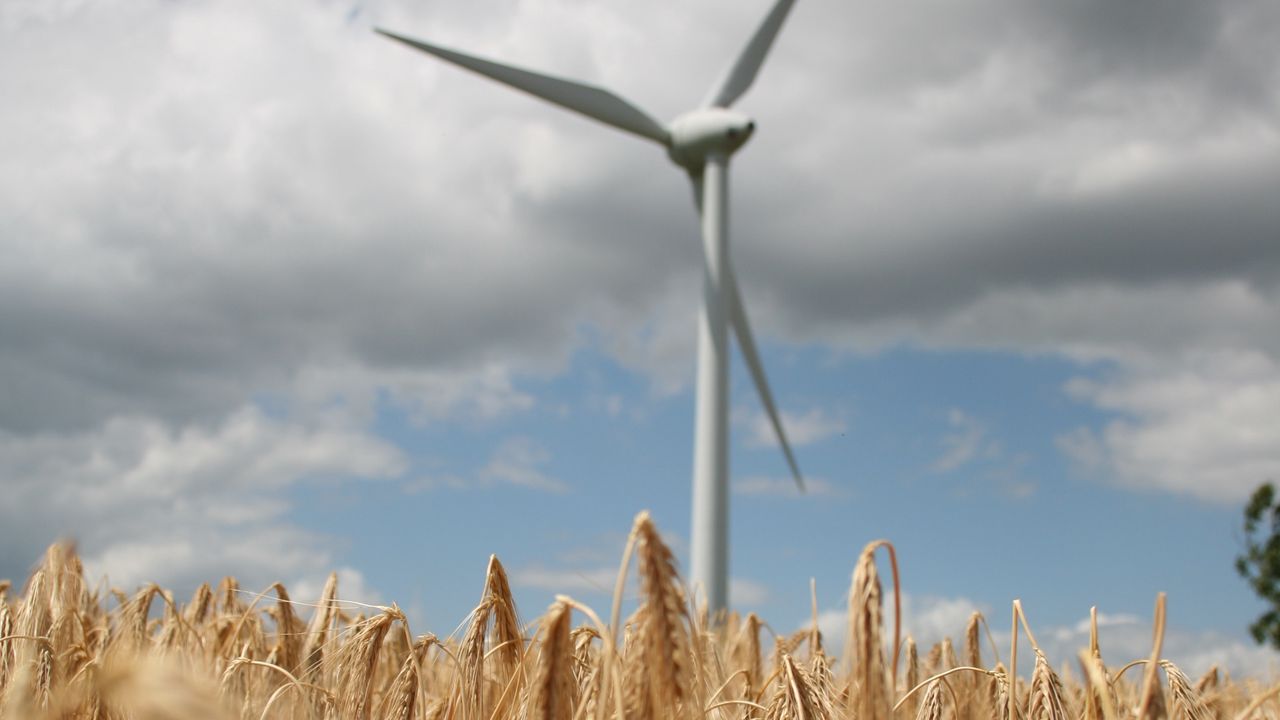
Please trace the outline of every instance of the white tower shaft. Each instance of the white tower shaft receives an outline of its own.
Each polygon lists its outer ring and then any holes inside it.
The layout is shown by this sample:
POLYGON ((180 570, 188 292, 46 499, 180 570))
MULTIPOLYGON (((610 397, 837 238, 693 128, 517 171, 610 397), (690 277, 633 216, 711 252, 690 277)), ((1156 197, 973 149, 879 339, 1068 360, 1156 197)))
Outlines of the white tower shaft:
POLYGON ((696 186, 698 192, 705 263, 703 301, 699 320, 692 511, 691 577, 694 589, 713 617, 727 607, 728 529, 728 455, 727 451, 728 369, 728 297, 725 291, 728 265, 728 159, 721 154, 707 157, 701 180, 696 186))

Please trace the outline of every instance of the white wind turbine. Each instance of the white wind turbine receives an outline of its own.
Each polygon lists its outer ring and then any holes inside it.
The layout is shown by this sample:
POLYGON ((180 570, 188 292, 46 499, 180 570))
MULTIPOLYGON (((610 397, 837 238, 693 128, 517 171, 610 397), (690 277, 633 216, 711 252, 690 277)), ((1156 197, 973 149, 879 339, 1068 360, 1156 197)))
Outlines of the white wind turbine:
POLYGON ((379 33, 434 56, 560 106, 660 144, 675 163, 687 171, 692 181, 701 221, 705 262, 703 302, 700 312, 693 486, 691 575, 695 591, 701 593, 712 615, 727 607, 728 583, 727 391, 727 326, 732 324, 747 365, 797 485, 803 492, 804 484, 775 405, 752 334, 728 252, 728 159, 750 138, 755 126, 751 119, 728 109, 751 85, 794 0, 777 0, 741 53, 699 107, 664 125, 622 98, 602 88, 498 63, 379 29, 379 33))

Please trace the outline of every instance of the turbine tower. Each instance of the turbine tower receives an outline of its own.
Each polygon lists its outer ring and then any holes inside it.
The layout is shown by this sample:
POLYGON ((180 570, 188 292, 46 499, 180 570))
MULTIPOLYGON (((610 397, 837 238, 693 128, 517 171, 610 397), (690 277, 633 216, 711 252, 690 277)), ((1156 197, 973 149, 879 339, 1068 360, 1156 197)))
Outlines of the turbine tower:
POLYGON ((795 0, 777 0, 737 58, 712 89, 700 107, 663 124, 629 102, 602 88, 484 59, 380 29, 378 33, 446 61, 611 126, 658 143, 691 178, 700 219, 704 253, 704 291, 699 323, 694 462, 693 471, 691 579, 694 591, 705 601, 712 617, 728 606, 728 468, 727 445, 728 376, 727 333, 731 325, 761 400, 798 487, 804 491, 804 482, 787 439, 757 350, 728 251, 728 173, 730 157, 749 139, 756 127, 752 119, 728 109, 751 85, 795 0))

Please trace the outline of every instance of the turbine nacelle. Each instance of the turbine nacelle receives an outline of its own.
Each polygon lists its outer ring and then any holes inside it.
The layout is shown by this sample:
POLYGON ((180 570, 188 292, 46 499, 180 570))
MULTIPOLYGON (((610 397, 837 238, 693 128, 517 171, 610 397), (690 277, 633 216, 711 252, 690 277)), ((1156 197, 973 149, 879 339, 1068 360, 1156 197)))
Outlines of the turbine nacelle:
POLYGON ((696 110, 679 116, 668 125, 669 141, 668 152, 671 159, 677 164, 691 171, 699 170, 710 156, 728 157, 742 146, 751 136, 755 127, 754 121, 743 115, 723 108, 711 107, 696 110))

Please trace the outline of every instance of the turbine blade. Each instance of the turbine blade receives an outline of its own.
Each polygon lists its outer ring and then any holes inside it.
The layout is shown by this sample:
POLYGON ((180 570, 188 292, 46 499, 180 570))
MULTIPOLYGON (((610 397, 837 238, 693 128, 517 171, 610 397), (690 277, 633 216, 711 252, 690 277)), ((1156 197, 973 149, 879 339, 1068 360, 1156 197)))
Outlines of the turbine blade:
POLYGON ((554 77, 480 58, 396 34, 379 28, 374 28, 379 34, 552 103, 587 116, 614 127, 655 141, 666 146, 670 137, 666 129, 648 114, 616 95, 601 88, 570 80, 554 77))
POLYGON ((725 299, 729 309, 731 322, 747 365, 764 407, 775 432, 797 485, 802 493, 806 491, 804 482, 786 435, 756 347, 731 262, 726 262, 723 272, 725 299))
POLYGON ((778 0, 739 55, 735 62, 724 74, 703 103, 705 107, 728 107, 740 97, 752 84, 772 44, 795 0, 778 0))

